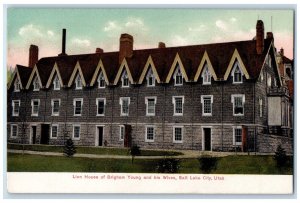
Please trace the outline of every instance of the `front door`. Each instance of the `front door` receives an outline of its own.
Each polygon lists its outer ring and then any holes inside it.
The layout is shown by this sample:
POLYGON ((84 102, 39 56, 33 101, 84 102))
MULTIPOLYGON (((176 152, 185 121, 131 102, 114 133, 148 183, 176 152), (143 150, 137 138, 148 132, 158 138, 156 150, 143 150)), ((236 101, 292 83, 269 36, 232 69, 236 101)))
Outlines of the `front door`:
POLYGON ((124 143, 124 147, 131 147, 131 125, 125 125, 125 130, 124 143))
POLYGON ((32 132, 31 130, 32 134, 32 141, 31 139, 32 143, 32 144, 36 144, 36 129, 37 127, 36 126, 32 126, 32 130, 31 128, 32 132))
POLYGON ((98 146, 103 146, 103 126, 99 126, 97 127, 98 139, 98 146))
POLYGON ((204 150, 207 151, 211 151, 211 128, 203 128, 204 138, 204 150))
POLYGON ((50 129, 50 125, 48 124, 42 124, 41 127, 41 142, 39 143, 44 144, 49 144, 50 129))

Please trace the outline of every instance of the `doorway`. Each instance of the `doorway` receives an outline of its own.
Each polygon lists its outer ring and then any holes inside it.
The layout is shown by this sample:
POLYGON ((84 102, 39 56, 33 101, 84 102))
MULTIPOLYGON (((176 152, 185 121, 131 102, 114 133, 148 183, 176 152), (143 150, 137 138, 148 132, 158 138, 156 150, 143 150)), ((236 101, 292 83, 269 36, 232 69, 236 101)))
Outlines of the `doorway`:
POLYGON ((96 142, 96 146, 103 146, 103 134, 104 130, 103 126, 97 126, 97 134, 98 142, 96 142))
POLYGON ((202 150, 206 151, 210 151, 212 150, 211 147, 211 128, 203 128, 203 131, 202 144, 203 142, 202 146, 202 150))
POLYGON ((50 125, 48 124, 41 124, 41 142, 39 143, 44 144, 49 144, 50 130, 50 125))
POLYGON ((31 126, 31 144, 36 144, 36 136, 37 126, 31 126))

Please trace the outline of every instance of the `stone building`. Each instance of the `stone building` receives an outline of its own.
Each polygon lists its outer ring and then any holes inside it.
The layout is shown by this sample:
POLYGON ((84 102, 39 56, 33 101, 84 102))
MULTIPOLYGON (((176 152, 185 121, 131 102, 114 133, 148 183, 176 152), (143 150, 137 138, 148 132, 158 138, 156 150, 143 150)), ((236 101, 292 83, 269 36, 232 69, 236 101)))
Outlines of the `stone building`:
POLYGON ((286 120, 289 103, 289 93, 282 83, 276 58, 273 35, 270 31, 265 35, 263 21, 257 20, 256 35, 253 40, 175 47, 168 47, 160 41, 158 48, 139 50, 133 50, 133 37, 128 34, 121 34, 119 52, 106 52, 98 47, 95 53, 78 55, 67 55, 65 51, 65 30, 63 34, 62 52, 57 56, 38 59, 38 47, 32 44, 29 51, 29 67, 17 65, 12 81, 8 86, 8 121, 7 128, 8 142, 16 143, 62 145, 69 136, 76 145, 88 146, 129 147, 135 144, 143 148, 170 149, 186 149, 214 151, 273 151, 280 142, 291 143, 289 127, 286 120), (276 134, 276 139, 270 140, 269 133, 276 134), (270 142, 275 143, 271 147, 270 142))

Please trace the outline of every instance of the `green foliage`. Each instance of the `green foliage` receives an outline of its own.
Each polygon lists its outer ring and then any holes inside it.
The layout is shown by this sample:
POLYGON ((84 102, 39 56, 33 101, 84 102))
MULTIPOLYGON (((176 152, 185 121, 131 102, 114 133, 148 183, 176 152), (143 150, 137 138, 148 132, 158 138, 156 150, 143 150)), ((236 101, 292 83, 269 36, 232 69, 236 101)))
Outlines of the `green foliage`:
POLYGON ((284 167, 286 165, 287 161, 287 156, 285 150, 280 146, 282 145, 278 145, 277 148, 276 153, 275 151, 274 159, 276 162, 277 167, 280 168, 284 167))
POLYGON ((180 161, 179 159, 169 158, 164 158, 166 159, 159 160, 158 164, 157 165, 157 172, 160 173, 177 173, 179 171, 180 165, 180 161))
POLYGON ((76 150, 73 142, 72 139, 69 138, 69 140, 68 138, 64 147, 64 155, 68 157, 72 157, 76 152, 76 150))
POLYGON ((133 165, 133 161, 135 156, 140 156, 141 154, 140 146, 139 148, 137 145, 133 145, 130 149, 130 153, 132 157, 132 163, 133 165))
POLYGON ((217 165, 218 161, 216 157, 204 156, 200 157, 198 159, 200 166, 200 170, 204 173, 208 173, 212 172, 212 171, 217 169, 217 165))

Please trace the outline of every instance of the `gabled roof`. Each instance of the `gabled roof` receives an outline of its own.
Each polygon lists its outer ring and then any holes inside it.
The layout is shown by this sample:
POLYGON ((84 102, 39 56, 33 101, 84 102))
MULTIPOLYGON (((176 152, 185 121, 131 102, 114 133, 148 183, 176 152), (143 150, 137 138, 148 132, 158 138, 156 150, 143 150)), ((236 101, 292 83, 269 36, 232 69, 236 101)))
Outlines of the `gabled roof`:
POLYGON ((20 82, 21 86, 21 89, 23 89, 25 88, 29 78, 33 69, 32 68, 20 65, 17 64, 15 70, 13 74, 13 76, 9 84, 8 85, 8 90, 14 82, 15 81, 15 77, 17 77, 20 82))

